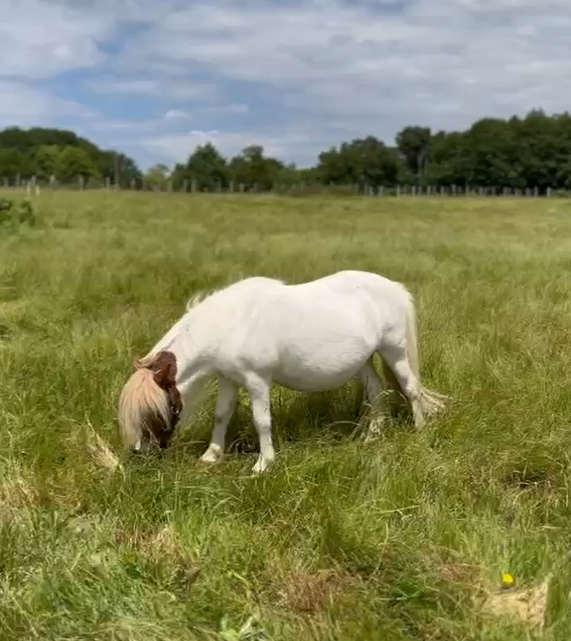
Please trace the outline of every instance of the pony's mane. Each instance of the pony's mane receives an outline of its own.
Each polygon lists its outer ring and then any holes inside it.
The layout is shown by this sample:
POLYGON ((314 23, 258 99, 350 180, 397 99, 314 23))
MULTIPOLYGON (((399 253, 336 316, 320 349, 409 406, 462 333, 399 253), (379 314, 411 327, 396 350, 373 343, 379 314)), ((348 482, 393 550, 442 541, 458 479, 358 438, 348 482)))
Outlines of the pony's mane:
POLYGON ((121 433, 125 446, 136 447, 140 444, 142 436, 140 426, 148 426, 150 417, 159 416, 167 426, 169 422, 169 407, 167 394, 154 382, 152 371, 146 367, 145 361, 152 361, 153 356, 147 356, 140 361, 145 365, 134 372, 125 385, 120 395, 118 417, 121 433))
POLYGON ((187 312, 190 311, 215 293, 221 290, 200 290, 189 298, 186 304, 186 308, 187 312))
POLYGON ((256 282, 263 282, 281 284, 285 284, 285 282, 281 280, 258 276, 248 276, 243 278, 233 281, 217 289, 204 290, 200 290, 191 296, 188 300, 186 306, 186 311, 189 312, 207 300, 216 295, 225 292, 234 287, 256 282))

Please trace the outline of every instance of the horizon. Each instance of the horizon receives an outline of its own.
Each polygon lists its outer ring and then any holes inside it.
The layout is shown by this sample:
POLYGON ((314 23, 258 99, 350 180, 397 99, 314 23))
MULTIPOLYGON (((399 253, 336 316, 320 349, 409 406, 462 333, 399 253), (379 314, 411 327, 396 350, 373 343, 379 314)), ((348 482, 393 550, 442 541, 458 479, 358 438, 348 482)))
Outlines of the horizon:
POLYGON ((200 0, 189 9, 179 0, 166 0, 160 8, 148 0, 99 1, 96 7, 77 6, 66 0, 22 0, 18 6, 2 0, 8 37, 3 40, 5 51, 0 68, 0 85, 4 98, 0 112, 0 126, 68 128, 102 148, 113 148, 133 158, 143 171, 160 162, 170 166, 185 160, 195 147, 210 140, 226 158, 235 155, 251 143, 263 146, 266 154, 301 167, 315 166, 318 153, 345 140, 372 135, 393 147, 395 134, 405 126, 425 126, 435 130, 462 130, 483 117, 507 118, 539 108, 554 114, 569 109, 560 79, 569 61, 566 29, 571 23, 571 4, 558 0, 549 1, 550 15, 529 0, 489 0, 484 8, 468 0, 314 0, 303 3, 293 0, 274 6, 262 0, 224 0, 215 6, 200 0))

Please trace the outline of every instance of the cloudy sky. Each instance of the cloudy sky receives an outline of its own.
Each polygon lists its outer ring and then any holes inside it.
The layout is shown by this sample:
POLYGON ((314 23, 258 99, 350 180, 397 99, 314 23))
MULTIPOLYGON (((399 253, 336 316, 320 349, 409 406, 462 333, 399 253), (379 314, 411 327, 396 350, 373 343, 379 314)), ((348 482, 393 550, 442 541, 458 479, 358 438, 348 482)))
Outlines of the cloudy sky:
POLYGON ((119 148, 137 159, 143 168, 155 162, 183 161, 196 145, 210 139, 226 154, 233 154, 252 142, 262 144, 268 153, 307 166, 314 163, 319 150, 357 136, 375 134, 391 144, 395 133, 406 124, 421 124, 440 129, 463 128, 482 115, 506 116, 540 107, 551 113, 571 109, 571 0, 0 0, 0 126, 55 126, 73 129, 103 146, 119 148))

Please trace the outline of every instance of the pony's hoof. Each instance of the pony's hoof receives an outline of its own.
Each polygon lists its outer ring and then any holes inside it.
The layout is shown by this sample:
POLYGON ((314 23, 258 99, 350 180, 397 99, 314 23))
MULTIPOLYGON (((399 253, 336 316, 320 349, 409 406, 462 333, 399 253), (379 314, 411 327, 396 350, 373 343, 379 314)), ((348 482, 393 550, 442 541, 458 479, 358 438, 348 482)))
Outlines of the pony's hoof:
POLYGON ((265 459, 261 455, 252 469, 252 476, 258 476, 266 472, 269 468, 272 462, 273 461, 269 459, 265 459))
POLYGON ((255 477, 259 476, 265 472, 266 468, 261 465, 260 463, 256 463, 253 467, 252 470, 252 476, 255 477))
POLYGON ((209 447, 200 458, 200 461, 206 463, 216 463, 221 461, 223 457, 223 453, 221 449, 217 446, 209 446, 209 447))

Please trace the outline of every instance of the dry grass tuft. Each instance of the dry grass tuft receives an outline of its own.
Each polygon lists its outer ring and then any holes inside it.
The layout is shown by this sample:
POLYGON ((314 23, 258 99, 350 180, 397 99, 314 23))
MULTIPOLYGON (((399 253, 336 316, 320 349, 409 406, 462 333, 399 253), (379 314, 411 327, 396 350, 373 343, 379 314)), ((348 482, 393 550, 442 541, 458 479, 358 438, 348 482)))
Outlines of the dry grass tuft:
POLYGON ((272 581, 272 590, 278 603, 283 607, 294 612, 312 615, 322 613, 331 605, 347 601, 349 591, 355 582, 354 578, 339 571, 325 569, 313 572, 283 568, 277 570, 272 581))
POLYGON ((113 452, 106 441, 98 434, 95 431, 91 425, 88 428, 88 434, 87 447, 92 459, 98 467, 112 473, 118 470, 123 472, 123 467, 118 458, 113 452))
POLYGON ((491 592, 478 599, 477 606, 483 615, 523 623, 534 633, 543 634, 545 629, 550 581, 549 577, 539 584, 530 588, 510 589, 491 592))

